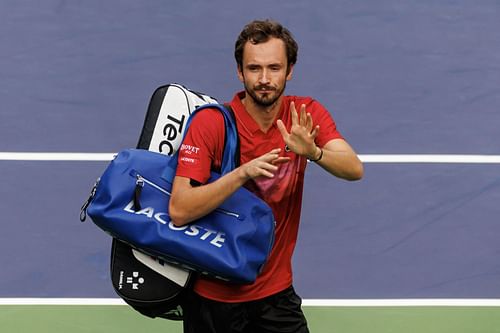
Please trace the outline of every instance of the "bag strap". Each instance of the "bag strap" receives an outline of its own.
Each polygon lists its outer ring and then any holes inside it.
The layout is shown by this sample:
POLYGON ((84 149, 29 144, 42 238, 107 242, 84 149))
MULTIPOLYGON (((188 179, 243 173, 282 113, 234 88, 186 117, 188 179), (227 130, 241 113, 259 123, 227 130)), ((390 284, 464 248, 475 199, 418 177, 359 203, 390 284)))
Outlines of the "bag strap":
MULTIPOLYGON (((240 143, 234 113, 231 107, 227 105, 215 104, 205 104, 194 110, 188 119, 184 133, 183 141, 190 125, 195 115, 206 109, 216 109, 220 111, 224 117, 225 129, 225 135, 224 146, 221 169, 221 176, 233 170, 239 165, 240 155, 240 143)), ((178 149, 169 161, 169 162, 162 175, 162 178, 172 181, 175 176, 178 162, 178 156, 180 149, 178 149)))
MULTIPOLYGON (((230 105, 231 104, 224 104, 224 106, 229 112, 230 117, 231 115, 231 120, 234 124, 234 125, 236 132, 236 148, 234 154, 234 167, 233 169, 239 166, 240 164, 240 142, 238 133, 238 129, 236 119, 234 112, 234 111, 230 105)), ((226 133, 225 138, 228 137, 226 133)), ((227 134, 227 130, 226 128, 226 132, 227 134)))

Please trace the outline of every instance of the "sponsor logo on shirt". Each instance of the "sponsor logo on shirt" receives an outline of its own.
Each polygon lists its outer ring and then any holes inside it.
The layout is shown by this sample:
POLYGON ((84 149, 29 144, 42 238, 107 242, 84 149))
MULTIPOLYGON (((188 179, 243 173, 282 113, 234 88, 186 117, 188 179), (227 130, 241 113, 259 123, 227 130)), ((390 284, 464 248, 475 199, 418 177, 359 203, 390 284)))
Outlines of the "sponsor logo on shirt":
POLYGON ((200 149, 201 148, 186 144, 182 144, 180 148, 180 160, 188 163, 193 164, 197 163, 198 159, 197 157, 200 150, 200 149))
POLYGON ((194 154, 198 154, 200 148, 193 146, 185 144, 182 144, 181 147, 181 152, 188 155, 194 154))

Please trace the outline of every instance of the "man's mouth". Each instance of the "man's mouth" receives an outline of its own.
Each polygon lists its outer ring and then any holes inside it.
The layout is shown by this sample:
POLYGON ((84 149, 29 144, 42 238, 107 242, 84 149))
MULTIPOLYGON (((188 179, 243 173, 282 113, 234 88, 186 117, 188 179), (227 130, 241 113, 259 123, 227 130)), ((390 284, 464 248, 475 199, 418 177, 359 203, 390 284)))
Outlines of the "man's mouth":
POLYGON ((274 88, 270 87, 257 87, 256 90, 257 91, 264 93, 270 92, 274 91, 274 88))

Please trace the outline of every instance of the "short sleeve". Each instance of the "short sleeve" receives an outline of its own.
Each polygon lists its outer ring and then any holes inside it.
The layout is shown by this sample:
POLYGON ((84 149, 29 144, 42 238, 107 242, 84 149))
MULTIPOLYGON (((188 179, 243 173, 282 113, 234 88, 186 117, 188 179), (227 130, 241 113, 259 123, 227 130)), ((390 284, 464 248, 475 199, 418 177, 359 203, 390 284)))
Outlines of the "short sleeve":
POLYGON ((178 164, 176 175, 189 178, 201 183, 206 183, 210 176, 210 171, 219 169, 221 165, 221 159, 224 142, 224 119, 220 111, 213 109, 205 109, 195 114, 179 149, 178 164))
POLYGON ((320 130, 318 135, 316 138, 316 144, 322 148, 325 144, 334 139, 343 139, 343 137, 338 130, 335 122, 331 114, 327 111, 325 107, 315 100, 311 100, 311 115, 313 118, 313 123, 320 125, 320 130))

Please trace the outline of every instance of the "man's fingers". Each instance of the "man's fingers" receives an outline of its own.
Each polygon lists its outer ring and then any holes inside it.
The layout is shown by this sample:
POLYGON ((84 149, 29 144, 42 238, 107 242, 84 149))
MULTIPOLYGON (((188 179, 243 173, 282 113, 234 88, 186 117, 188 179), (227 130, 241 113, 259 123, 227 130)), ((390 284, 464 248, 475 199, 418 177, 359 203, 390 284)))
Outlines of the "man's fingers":
POLYGON ((277 126, 284 140, 287 141, 289 134, 284 124, 281 119, 278 119, 277 122, 277 126))
POLYGON ((268 171, 264 170, 263 169, 260 175, 261 176, 269 178, 274 178, 274 173, 272 173, 268 171))
POLYGON ((302 104, 300 108, 300 125, 305 126, 307 121, 306 109, 305 104, 302 104))
POLYGON ((273 161, 279 158, 279 154, 280 154, 281 150, 280 148, 276 148, 272 150, 259 158, 257 159, 259 160, 263 163, 271 165, 272 161, 273 161))
POLYGON ((272 162, 274 165, 283 164, 288 162, 292 159, 289 157, 278 157, 278 158, 272 161, 272 162))
POLYGON ((320 126, 318 125, 316 125, 311 133, 311 138, 314 140, 317 136, 319 134, 320 126))
POLYGON ((280 151, 281 153, 281 148, 275 148, 271 150, 271 151, 264 155, 262 156, 265 156, 270 154, 279 155, 280 151))
POLYGON ((308 132, 312 132, 311 131, 313 127, 313 122, 312 117, 310 113, 307 113, 307 117, 305 127, 306 125, 306 129, 308 132))
POLYGON ((261 177, 262 176, 270 178, 274 178, 274 173, 278 170, 278 166, 271 164, 271 162, 262 161, 258 161, 260 162, 256 163, 254 173, 252 177, 253 178, 261 177))
POLYGON ((300 106, 299 115, 299 121, 300 119, 299 125, 303 126, 305 124, 306 120, 306 118, 304 110, 303 105, 300 106))
POLYGON ((298 124, 299 119, 298 118, 298 114, 295 107, 295 103, 292 101, 290 105, 291 114, 292 120, 292 126, 298 124))
POLYGON ((262 177, 273 178, 279 167, 279 165, 290 161, 290 157, 280 157, 281 148, 275 148, 267 153, 249 163, 248 173, 252 179, 253 178, 262 177))

